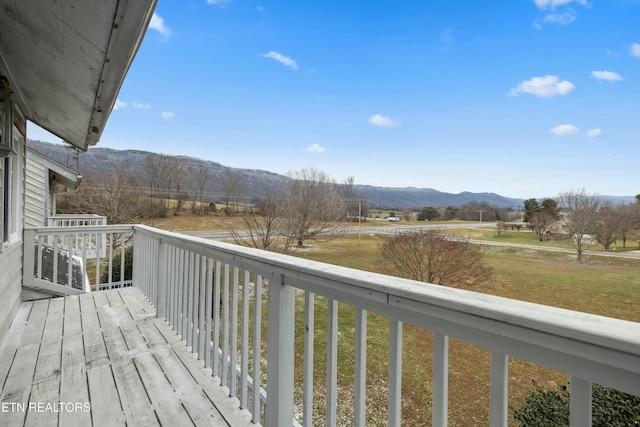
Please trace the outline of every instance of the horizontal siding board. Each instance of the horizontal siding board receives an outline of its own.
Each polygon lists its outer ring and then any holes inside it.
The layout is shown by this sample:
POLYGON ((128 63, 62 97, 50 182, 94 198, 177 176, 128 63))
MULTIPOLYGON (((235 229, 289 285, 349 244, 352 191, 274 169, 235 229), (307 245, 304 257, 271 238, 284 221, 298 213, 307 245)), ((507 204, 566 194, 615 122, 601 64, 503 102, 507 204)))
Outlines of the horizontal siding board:
POLYGON ((0 255, 0 294, 2 297, 0 299, 0 341, 2 340, 12 321, 20 302, 22 275, 22 242, 17 242, 7 248, 0 255))
POLYGON ((25 195, 25 226, 38 227, 45 225, 46 211, 47 185, 47 169, 42 165, 27 156, 26 164, 25 195))

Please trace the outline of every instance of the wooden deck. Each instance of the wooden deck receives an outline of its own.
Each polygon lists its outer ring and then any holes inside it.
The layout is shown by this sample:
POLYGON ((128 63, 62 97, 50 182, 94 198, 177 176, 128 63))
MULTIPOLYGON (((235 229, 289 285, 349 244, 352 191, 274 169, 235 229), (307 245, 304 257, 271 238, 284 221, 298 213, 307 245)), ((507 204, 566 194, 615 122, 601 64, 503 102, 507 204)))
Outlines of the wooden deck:
POLYGON ((0 426, 158 426, 252 426, 248 412, 237 409, 237 400, 228 398, 228 391, 220 387, 219 383, 164 321, 155 317, 155 310, 136 288, 125 288, 23 303, 0 350, 0 426))

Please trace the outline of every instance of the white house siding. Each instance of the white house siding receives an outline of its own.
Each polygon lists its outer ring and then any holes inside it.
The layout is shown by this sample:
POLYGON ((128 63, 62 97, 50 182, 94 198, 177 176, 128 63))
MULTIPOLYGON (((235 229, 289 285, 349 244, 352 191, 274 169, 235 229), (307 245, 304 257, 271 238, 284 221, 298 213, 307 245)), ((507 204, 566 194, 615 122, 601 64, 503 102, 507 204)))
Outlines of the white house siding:
POLYGON ((15 313, 21 301, 22 277, 22 265, 23 247, 22 240, 10 243, 0 255, 0 342, 14 318, 15 313))
POLYGON ((47 215, 48 179, 48 169, 43 165, 34 160, 27 154, 26 165, 25 196, 25 204, 24 219, 26 227, 41 227, 45 225, 47 215))
MULTIPOLYGON (((10 197, 9 203, 12 215, 16 212, 10 204, 19 203, 17 223, 14 237, 2 244, 2 250, 0 254, 0 342, 1 342, 13 320, 21 301, 21 297, 23 270, 23 237, 25 188, 26 148, 24 137, 20 136, 16 141, 15 147, 18 153, 13 155, 17 160, 13 172, 16 185, 11 187, 18 197, 10 197)), ((4 192, 10 190, 0 177, 0 183, 4 192)))

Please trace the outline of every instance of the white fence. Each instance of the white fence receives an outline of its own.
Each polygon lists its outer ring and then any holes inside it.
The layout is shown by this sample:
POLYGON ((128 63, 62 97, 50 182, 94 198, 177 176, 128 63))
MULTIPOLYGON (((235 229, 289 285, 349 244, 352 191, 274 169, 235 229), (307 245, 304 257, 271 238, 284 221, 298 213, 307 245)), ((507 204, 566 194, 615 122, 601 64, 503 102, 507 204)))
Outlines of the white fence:
POLYGON ((24 258, 23 285, 30 288, 43 290, 60 294, 69 294, 116 287, 132 286, 131 273, 127 275, 126 256, 120 256, 126 248, 131 248, 133 240, 133 225, 123 226, 75 226, 29 228, 24 230, 24 258), (94 242, 102 242, 104 248, 99 251, 91 250, 94 242))
MULTIPOLYGON (((294 425, 294 386, 302 395, 301 424, 311 427, 314 414, 314 349, 315 331, 314 304, 318 297, 327 298, 326 339, 326 396, 324 417, 328 426, 337 426, 338 367, 338 302, 355 307, 353 425, 364 426, 366 413, 378 409, 365 406, 367 390, 367 311, 389 318, 388 393, 388 426, 400 426, 402 422, 402 324, 408 323, 433 332, 432 420, 422 420, 423 425, 446 426, 448 421, 449 337, 489 349, 491 353, 490 380, 490 425, 506 427, 508 420, 508 359, 512 356, 568 374, 571 378, 570 420, 572 426, 589 426, 591 422, 591 386, 596 383, 640 396, 640 324, 355 270, 135 225, 125 230, 133 232, 133 281, 156 307, 158 316, 166 319, 237 401, 239 406, 251 412, 254 421, 270 426, 294 425), (301 357, 295 353, 296 297, 303 295, 304 311, 298 321, 303 323, 303 380, 294 382, 294 367, 301 357), (265 386, 266 396, 253 399, 253 384, 265 386)), ((123 234, 123 228, 99 227, 96 232, 123 234)), ((37 229, 36 238, 45 236, 46 230, 37 229)))
POLYGON ((69 227, 92 226, 102 226, 107 225, 107 217, 94 214, 58 214, 47 217, 47 226, 56 227, 69 227))
MULTIPOLYGON (((107 217, 93 214, 59 214, 47 217, 47 226, 52 227, 76 227, 99 226, 107 226, 107 217)), ((105 234, 93 233, 87 236, 81 238, 82 234, 77 234, 74 238, 68 237, 68 243, 71 245, 64 249, 71 247, 81 253, 85 251, 88 257, 101 257, 106 256, 107 240, 105 234)), ((48 245, 53 245, 53 242, 47 241, 48 245)))

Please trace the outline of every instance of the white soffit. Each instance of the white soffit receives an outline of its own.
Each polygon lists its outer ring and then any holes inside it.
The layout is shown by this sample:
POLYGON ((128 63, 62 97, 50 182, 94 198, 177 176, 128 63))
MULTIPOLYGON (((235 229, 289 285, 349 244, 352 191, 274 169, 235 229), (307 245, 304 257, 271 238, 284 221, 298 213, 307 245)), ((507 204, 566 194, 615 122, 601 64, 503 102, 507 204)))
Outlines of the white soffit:
POLYGON ((129 67, 141 43, 158 0, 0 0, 0 74, 8 78, 18 104, 26 118, 64 140, 84 150, 98 142, 129 67))

